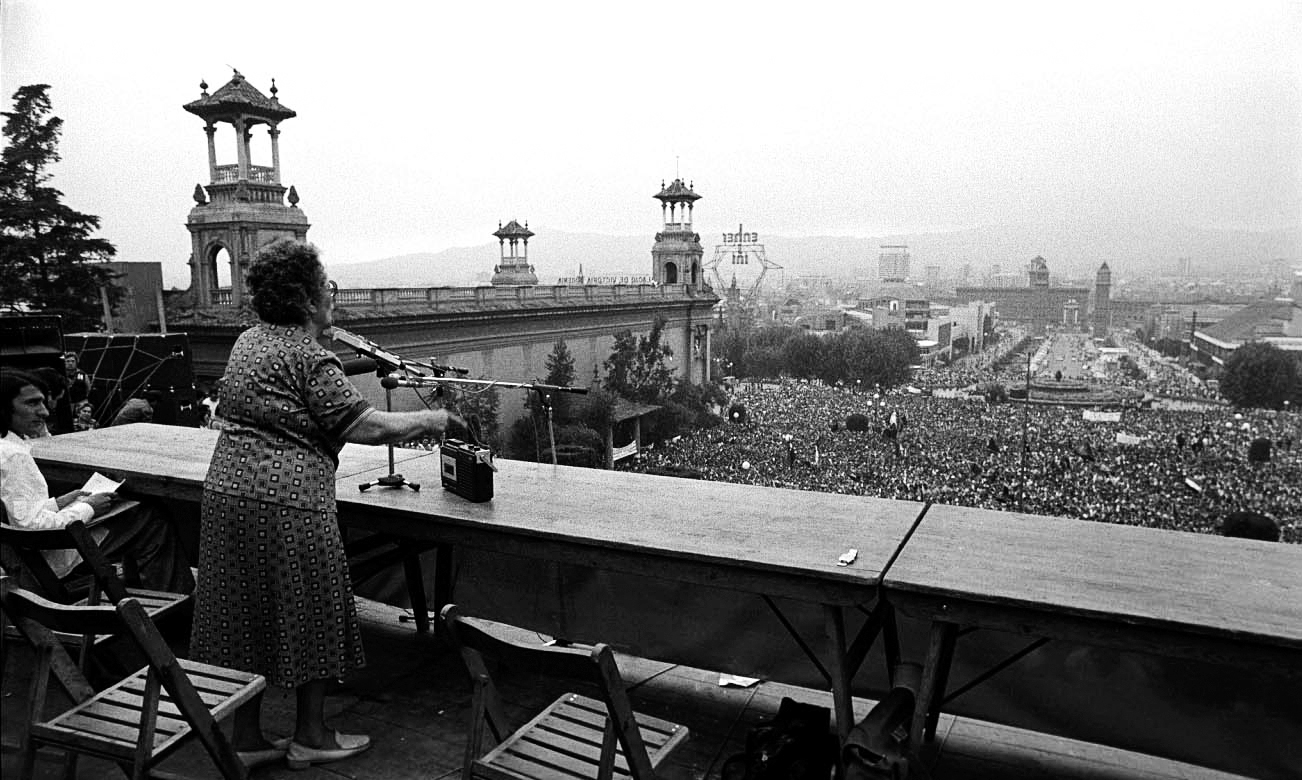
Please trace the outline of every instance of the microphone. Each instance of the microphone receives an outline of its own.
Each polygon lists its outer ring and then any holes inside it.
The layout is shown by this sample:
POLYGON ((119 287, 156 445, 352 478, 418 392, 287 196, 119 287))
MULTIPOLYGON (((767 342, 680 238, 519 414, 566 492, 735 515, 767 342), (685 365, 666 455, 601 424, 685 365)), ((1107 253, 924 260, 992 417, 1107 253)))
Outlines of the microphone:
POLYGON ((345 375, 349 376, 368 373, 376 371, 378 364, 374 359, 366 357, 359 356, 342 361, 342 365, 344 370, 345 375))
POLYGON ((381 387, 387 390, 395 389, 403 385, 399 377, 387 375, 380 379, 381 387))

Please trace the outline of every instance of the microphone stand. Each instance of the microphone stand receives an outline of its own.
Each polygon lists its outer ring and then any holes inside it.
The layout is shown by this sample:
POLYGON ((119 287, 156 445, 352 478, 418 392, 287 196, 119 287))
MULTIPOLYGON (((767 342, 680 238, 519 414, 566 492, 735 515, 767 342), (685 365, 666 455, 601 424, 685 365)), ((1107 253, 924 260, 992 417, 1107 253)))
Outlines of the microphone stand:
MULTIPOLYGON (((359 491, 364 492, 372 487, 383 487, 400 488, 405 486, 418 493, 420 489, 419 483, 410 482, 406 480, 402 474, 395 473, 395 460, 394 445, 390 442, 387 447, 389 473, 374 480, 359 485, 359 491)), ((386 411, 392 412, 392 388, 384 386, 386 398, 386 411)), ((387 366, 381 365, 377 372, 382 375, 386 373, 387 366)))
MULTIPOLYGON (((391 391, 398 387, 423 387, 457 384, 480 386, 487 390, 493 387, 520 388, 537 392, 546 412, 553 465, 558 465, 554 437, 551 396, 555 392, 587 394, 588 388, 549 385, 541 383, 522 383, 464 378, 467 369, 408 360, 387 350, 370 340, 336 326, 332 330, 332 340, 341 342, 351 347, 359 354, 373 358, 379 366, 377 373, 386 392, 386 410, 391 411, 391 391), (417 370, 430 371, 431 375, 410 373, 417 370), (448 377, 446 373, 456 373, 459 377, 448 377), (409 372, 400 375, 399 370, 409 372)), ((395 487, 407 486, 416 491, 420 490, 418 484, 408 482, 399 474, 395 473, 393 447, 389 444, 389 475, 359 486, 362 492, 374 486, 395 487)))

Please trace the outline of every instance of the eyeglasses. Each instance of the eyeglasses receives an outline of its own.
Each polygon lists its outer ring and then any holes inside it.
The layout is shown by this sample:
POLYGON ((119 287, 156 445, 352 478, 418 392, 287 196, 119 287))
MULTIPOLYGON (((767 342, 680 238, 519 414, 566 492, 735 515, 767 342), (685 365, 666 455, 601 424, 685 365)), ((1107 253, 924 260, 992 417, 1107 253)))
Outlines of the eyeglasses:
POLYGON ((337 282, 330 280, 326 284, 327 290, 332 301, 337 299, 339 288, 337 282))

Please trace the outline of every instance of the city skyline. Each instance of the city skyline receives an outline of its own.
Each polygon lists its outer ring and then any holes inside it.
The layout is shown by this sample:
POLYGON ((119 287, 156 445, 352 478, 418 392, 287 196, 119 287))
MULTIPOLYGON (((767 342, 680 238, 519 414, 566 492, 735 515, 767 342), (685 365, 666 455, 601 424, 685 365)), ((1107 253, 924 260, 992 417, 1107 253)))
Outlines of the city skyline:
MULTIPOLYGON (((50 83, 54 114, 66 121, 52 183, 71 207, 100 216, 121 261, 161 261, 167 285, 188 285, 186 218, 194 185, 208 183, 203 123, 180 107, 199 96, 201 78, 215 91, 237 70, 265 94, 275 78, 280 100, 299 114, 280 128, 283 182, 295 185, 327 263, 344 263, 486 243, 499 220, 527 219, 535 229, 648 236, 659 222, 658 185, 680 174, 703 194, 695 222, 703 236, 744 223, 768 235, 866 236, 1043 221, 1142 218, 1189 226, 1264 230, 1297 227, 1302 208, 1302 5, 1292 2, 1099 4, 1053 8, 1010 2, 975 7, 946 3, 923 10, 810 3, 798 17, 757 6, 614 8, 602 4, 453 6, 395 3, 343 14, 300 3, 227 3, 217 11, 168 3, 10 2, 0 8, 0 82, 7 111, 13 91, 27 83, 50 83)), ((254 132, 255 163, 268 163, 265 131, 254 132)), ((218 162, 234 162, 233 138, 218 140, 218 162)))

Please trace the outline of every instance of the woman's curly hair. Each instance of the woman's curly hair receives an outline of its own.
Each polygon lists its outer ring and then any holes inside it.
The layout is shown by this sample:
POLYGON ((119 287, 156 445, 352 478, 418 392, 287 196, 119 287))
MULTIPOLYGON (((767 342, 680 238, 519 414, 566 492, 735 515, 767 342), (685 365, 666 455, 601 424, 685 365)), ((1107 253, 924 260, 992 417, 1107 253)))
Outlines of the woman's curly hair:
POLYGON ((267 323, 277 325, 301 324, 309 318, 309 305, 318 301, 326 276, 317 248, 311 244, 287 238, 277 240, 261 248, 247 275, 248 288, 252 296, 252 304, 259 317, 267 323))

